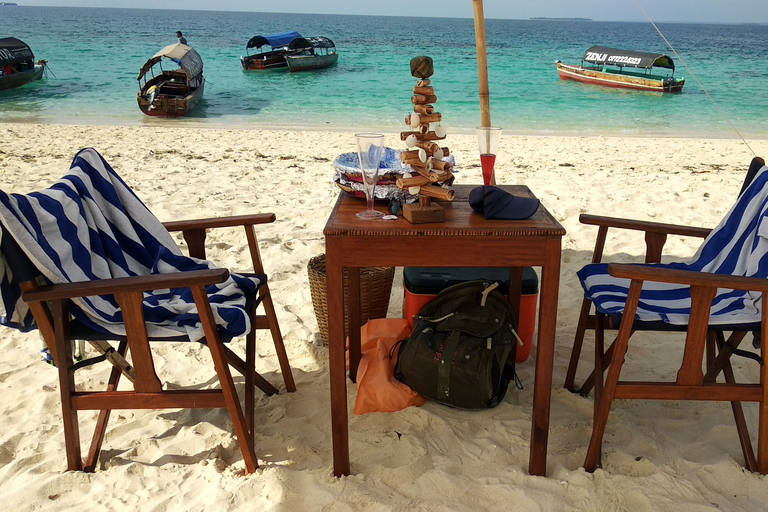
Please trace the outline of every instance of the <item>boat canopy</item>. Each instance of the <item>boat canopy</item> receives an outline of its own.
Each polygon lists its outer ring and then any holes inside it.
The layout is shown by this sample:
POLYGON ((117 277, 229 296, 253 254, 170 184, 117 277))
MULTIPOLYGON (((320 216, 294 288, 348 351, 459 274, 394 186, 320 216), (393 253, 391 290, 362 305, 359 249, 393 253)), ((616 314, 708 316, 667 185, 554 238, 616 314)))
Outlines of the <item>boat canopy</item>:
POLYGON ((292 41, 297 38, 301 38, 301 35, 297 32, 292 31, 263 36, 259 35, 254 37, 249 40, 246 46, 247 49, 256 48, 260 48, 261 46, 268 45, 273 48, 285 47, 292 41))
POLYGON ((675 66, 671 58, 667 55, 654 53, 648 53, 617 49, 600 46, 594 46, 587 49, 582 60, 591 63, 603 65, 613 65, 623 67, 633 67, 649 69, 655 66, 674 70, 675 66))
POLYGON ((316 48, 335 48, 333 41, 326 37, 300 37, 291 41, 288 47, 291 50, 300 50, 316 48))
POLYGON ((29 46, 23 42, 13 37, 8 37, 6 38, 0 38, 0 66, 12 65, 22 63, 30 60, 34 60, 34 56, 29 46))
POLYGON ((177 43, 166 47, 161 50, 146 62, 140 71, 137 79, 141 79, 142 76, 148 72, 150 68, 156 64, 164 57, 170 59, 178 64, 186 73, 190 79, 194 78, 202 74, 203 68, 203 63, 199 54, 192 48, 183 44, 177 43))

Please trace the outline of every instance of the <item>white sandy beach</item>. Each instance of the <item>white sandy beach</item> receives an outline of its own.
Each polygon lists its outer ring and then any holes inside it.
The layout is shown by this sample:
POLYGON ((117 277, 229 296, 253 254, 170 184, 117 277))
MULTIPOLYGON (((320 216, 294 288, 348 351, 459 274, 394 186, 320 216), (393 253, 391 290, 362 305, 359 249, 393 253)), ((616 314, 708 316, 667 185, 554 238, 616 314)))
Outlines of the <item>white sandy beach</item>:
MULTIPOLYGON (((0 187, 7 192, 28 192, 46 187, 66 173, 74 154, 85 146, 97 149, 161 221, 260 212, 275 212, 278 221, 259 230, 261 249, 298 390, 285 394, 271 341, 260 333, 258 371, 282 389, 277 397, 257 395, 256 450, 261 470, 243 477, 243 462, 225 410, 169 411, 119 411, 112 416, 98 470, 92 474, 67 472, 56 371, 38 360, 39 336, 0 327, 0 510, 96 510, 195 511, 305 510, 342 511, 643 511, 764 510, 768 501, 767 478, 745 471, 730 406, 726 403, 615 402, 603 444, 603 468, 590 475, 582 469, 592 423, 592 397, 583 398, 562 388, 582 296, 575 272, 590 260, 596 229, 578 224, 578 214, 587 213, 714 227, 735 200, 752 154, 741 140, 503 136, 497 163, 497 183, 527 185, 567 231, 563 246, 548 455, 548 478, 527 475, 535 353, 517 367, 525 390, 510 389, 503 404, 483 412, 460 411, 433 404, 394 413, 374 413, 350 418, 351 477, 333 478, 327 352, 322 345, 310 297, 306 263, 325 249, 322 231, 339 191, 331 181, 335 156, 355 150, 352 132, 225 130, 221 129, 0 124, 0 187)), ((214 375, 205 348, 195 345, 159 346, 156 362, 161 380, 208 383, 214 375)), ((645 337, 630 347, 627 370, 673 376, 677 369, 669 355, 679 351, 681 338, 645 337)), ((238 232, 211 233, 208 258, 229 268, 248 270, 246 241, 238 232)), ((446 141, 457 161, 457 183, 478 184, 481 179, 474 135, 450 135, 446 141)), ((605 252, 615 260, 635 261, 643 246, 641 234, 610 234, 605 252)), ((668 260, 691 257, 700 240, 669 239, 668 260)), ((737 380, 754 380, 758 372, 756 362, 735 358, 737 380)), ((397 271, 388 316, 401 315, 402 283, 397 271)), ((81 413, 81 434, 87 447, 96 414, 81 413)), ((92 382, 105 381, 109 370, 102 365, 84 371, 92 382)), ((592 344, 587 342, 577 381, 587 376, 592 344)), ((757 406, 744 406, 756 444, 757 406)), ((756 155, 768 157, 768 140, 749 141, 756 155)), ((402 148, 398 134, 387 135, 387 146, 402 148)), ((349 384, 349 411, 354 407, 355 385, 349 384)))

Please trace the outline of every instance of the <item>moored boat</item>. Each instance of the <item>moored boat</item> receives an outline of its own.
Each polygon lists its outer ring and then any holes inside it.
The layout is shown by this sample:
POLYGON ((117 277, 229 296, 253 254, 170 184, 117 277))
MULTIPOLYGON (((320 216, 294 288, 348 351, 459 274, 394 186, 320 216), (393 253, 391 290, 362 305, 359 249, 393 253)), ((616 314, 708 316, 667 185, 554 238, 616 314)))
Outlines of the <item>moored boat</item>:
POLYGON ((141 69, 138 76, 139 88, 137 99, 139 107, 143 113, 150 116, 169 117, 178 117, 183 116, 193 109, 199 103, 203 96, 205 81, 203 74, 203 63, 199 54, 189 46, 178 43, 164 48, 147 61, 141 69), (163 70, 163 62, 178 64, 179 68, 171 70, 163 70))
POLYGON ((294 40, 301 37, 300 33, 293 31, 292 31, 263 36, 254 36, 246 43, 246 53, 251 49, 256 49, 260 51, 252 55, 241 56, 241 64, 244 70, 260 70, 286 68, 288 64, 285 57, 293 51, 288 49, 289 44, 294 40))
POLYGON ((661 92, 681 92, 685 81, 684 78, 674 78, 674 72, 675 66, 673 61, 668 55, 616 49, 600 46, 594 46, 587 49, 582 59, 581 65, 562 64, 558 59, 555 63, 560 78, 564 80, 573 80, 588 84, 619 88, 661 92))
POLYGON ((0 91, 15 88, 35 80, 41 79, 48 61, 42 60, 35 62, 33 53, 28 45, 16 38, 12 37, 8 37, 0 39, 0 91))
POLYGON ((299 37, 290 42, 288 46, 289 53, 285 56, 288 67, 290 71, 302 71, 322 68, 333 65, 337 62, 338 58, 335 45, 332 40, 326 37, 299 37))

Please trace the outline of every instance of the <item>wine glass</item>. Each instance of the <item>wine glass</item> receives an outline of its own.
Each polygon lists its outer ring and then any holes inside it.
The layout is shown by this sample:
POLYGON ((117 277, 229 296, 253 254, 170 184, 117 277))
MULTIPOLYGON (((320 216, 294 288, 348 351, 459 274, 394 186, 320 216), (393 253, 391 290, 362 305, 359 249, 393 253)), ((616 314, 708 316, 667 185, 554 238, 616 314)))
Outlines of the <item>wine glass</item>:
POLYGON ((492 180, 498 146, 502 130, 500 127, 477 127, 476 131, 479 148, 481 165, 484 185, 490 185, 492 180))
POLYGON ((357 218, 365 220, 381 218, 384 214, 381 212, 373 209, 374 201, 374 191, 378 176, 378 171, 383 153, 384 134, 361 133, 355 135, 366 200, 367 209, 356 214, 357 218))

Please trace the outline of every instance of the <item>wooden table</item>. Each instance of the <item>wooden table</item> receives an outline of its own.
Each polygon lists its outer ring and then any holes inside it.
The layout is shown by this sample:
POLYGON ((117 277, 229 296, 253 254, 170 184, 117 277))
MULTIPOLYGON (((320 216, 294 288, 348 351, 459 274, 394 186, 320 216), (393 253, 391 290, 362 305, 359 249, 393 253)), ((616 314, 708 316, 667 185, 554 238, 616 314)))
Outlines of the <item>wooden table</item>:
MULTIPOLYGON (((545 476, 560 264, 561 238, 566 232, 543 206, 529 219, 516 221, 488 220, 472 210, 468 203, 468 196, 474 186, 461 185, 453 187, 456 194, 454 202, 440 202, 447 209, 445 222, 413 225, 403 218, 394 221, 357 219, 354 214, 365 209, 365 201, 341 193, 325 227, 327 295, 329 334, 329 363, 334 474, 338 476, 350 474, 344 324, 342 268, 348 268, 350 355, 350 376, 354 381, 360 355, 360 326, 359 281, 359 268, 377 266, 510 267, 510 290, 520 290, 523 266, 541 267, 540 302, 529 465, 529 474, 545 476)), ((515 196, 534 196, 526 186, 502 186, 515 196)), ((510 301, 515 311, 519 311, 519 295, 510 293, 510 301)))

